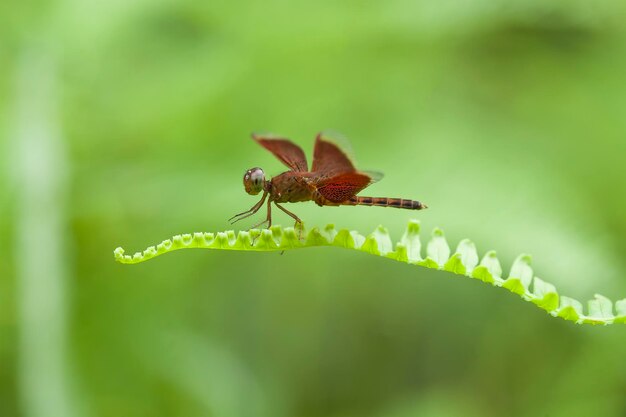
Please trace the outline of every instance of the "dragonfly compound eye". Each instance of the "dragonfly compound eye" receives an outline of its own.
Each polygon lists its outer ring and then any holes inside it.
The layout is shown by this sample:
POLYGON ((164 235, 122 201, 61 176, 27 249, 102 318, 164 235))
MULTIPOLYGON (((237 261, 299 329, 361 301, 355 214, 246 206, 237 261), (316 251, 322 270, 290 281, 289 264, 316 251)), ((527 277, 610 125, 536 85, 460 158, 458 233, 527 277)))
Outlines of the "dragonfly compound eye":
POLYGON ((253 195, 259 194, 263 189, 265 179, 263 170, 257 167, 249 170, 245 172, 243 183, 244 181, 244 186, 247 193, 253 195))

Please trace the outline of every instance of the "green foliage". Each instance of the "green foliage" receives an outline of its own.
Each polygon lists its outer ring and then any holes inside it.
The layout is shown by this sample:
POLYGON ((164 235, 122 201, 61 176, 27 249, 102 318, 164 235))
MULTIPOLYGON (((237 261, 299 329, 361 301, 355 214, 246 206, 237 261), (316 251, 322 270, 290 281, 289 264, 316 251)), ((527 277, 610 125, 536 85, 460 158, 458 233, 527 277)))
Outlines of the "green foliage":
POLYGON ((616 315, 611 300, 598 294, 588 304, 587 315, 579 301, 559 294, 554 286, 534 276, 529 255, 521 255, 514 261, 507 279, 503 278, 501 265, 494 251, 487 252, 480 262, 476 247, 470 240, 465 239, 460 242, 453 255, 441 229, 435 228, 426 247, 426 257, 422 258, 419 221, 411 220, 399 243, 394 246, 386 228, 380 226, 372 233, 367 238, 355 231, 344 229, 337 231, 333 225, 327 225, 324 229, 314 228, 301 240, 294 229, 277 226, 264 230, 254 229, 237 233, 233 231, 177 235, 132 256, 124 255, 124 249, 119 247, 114 251, 115 259, 123 264, 136 264, 176 250, 196 248, 251 251, 279 251, 320 246, 333 246, 356 250, 423 267, 442 270, 474 278, 517 294, 523 299, 531 302, 551 315, 581 324, 599 324, 626 323, 626 298, 615 302, 616 315))

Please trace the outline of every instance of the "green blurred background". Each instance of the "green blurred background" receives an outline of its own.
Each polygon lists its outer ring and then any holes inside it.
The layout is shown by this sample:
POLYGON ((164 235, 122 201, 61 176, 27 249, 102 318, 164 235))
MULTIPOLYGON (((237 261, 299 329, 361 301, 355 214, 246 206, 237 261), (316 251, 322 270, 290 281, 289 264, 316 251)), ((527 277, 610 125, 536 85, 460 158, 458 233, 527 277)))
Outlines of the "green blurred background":
MULTIPOLYGON (((425 213, 362 207, 320 208, 309 202, 290 206, 309 226, 331 223, 368 233, 381 223, 398 239, 408 219, 417 215, 427 235, 435 225, 444 228, 452 245, 467 236, 475 241, 481 253, 496 248, 506 270, 520 252, 532 253, 536 275, 556 285, 561 293, 585 300, 597 292, 614 299, 626 297, 626 192, 626 3, 621 1, 529 0, 318 2, 86 1, 1 2, 0 8, 0 416, 304 416, 626 416, 626 333, 623 326, 580 326, 551 317, 513 295, 474 281, 349 251, 323 248, 277 254, 182 251, 133 267, 114 263, 112 250, 121 244, 132 253, 178 233, 229 229, 226 219, 257 201, 245 194, 240 180, 245 169, 259 165, 272 176, 284 170, 278 161, 248 138, 251 131, 270 131, 290 137, 310 153, 316 132, 330 128, 349 136, 361 168, 384 171, 386 178, 368 189, 367 194, 420 199, 432 207, 425 213)), ((291 226, 291 219, 277 212, 275 222, 291 226)), ((236 226, 247 228, 259 218, 236 226)))

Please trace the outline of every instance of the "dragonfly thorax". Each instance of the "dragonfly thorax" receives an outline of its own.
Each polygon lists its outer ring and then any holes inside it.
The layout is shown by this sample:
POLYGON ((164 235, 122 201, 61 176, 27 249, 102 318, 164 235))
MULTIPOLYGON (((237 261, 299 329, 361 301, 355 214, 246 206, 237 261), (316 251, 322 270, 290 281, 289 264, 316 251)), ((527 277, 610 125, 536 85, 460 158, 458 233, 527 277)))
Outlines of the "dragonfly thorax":
POLYGON ((264 172, 260 167, 248 169, 244 175, 243 182, 246 192, 251 195, 256 195, 263 191, 265 187, 265 181, 266 183, 264 172))

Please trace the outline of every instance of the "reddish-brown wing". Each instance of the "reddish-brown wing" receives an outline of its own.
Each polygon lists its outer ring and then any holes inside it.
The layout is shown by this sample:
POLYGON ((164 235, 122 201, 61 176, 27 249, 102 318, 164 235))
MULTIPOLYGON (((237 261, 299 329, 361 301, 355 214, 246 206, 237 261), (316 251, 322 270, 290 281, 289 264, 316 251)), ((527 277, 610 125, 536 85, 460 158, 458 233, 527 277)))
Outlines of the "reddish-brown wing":
POLYGON ((314 149, 314 157, 311 172, 318 173, 325 177, 333 177, 340 174, 357 172, 355 168, 345 152, 340 149, 336 144, 328 140, 320 133, 317 136, 314 149))
POLYGON ((346 201, 357 194, 372 183, 372 178, 364 173, 353 172, 351 173, 346 173, 320 180, 317 184, 317 190, 321 195, 332 202, 338 203, 346 201))
POLYGON ((298 146, 292 142, 286 139, 274 138, 267 136, 252 134, 253 139, 273 154, 282 162, 292 170, 298 172, 308 172, 308 164, 303 150, 298 146))

